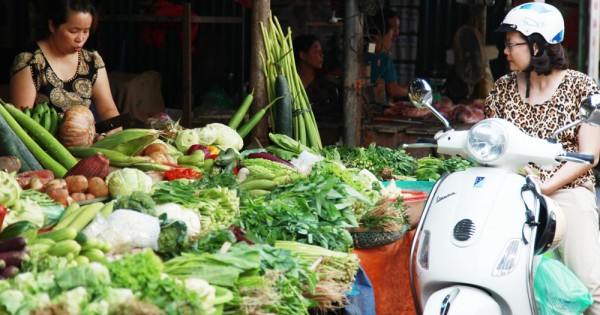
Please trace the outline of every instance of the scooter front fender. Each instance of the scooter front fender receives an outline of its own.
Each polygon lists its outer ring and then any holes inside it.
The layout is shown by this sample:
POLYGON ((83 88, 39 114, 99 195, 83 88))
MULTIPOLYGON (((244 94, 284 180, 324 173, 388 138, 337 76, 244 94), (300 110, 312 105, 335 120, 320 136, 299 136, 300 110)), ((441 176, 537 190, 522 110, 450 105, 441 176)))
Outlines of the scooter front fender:
POLYGON ((456 285, 444 288, 432 294, 426 303, 423 315, 478 315, 482 314, 491 315, 502 315, 500 305, 485 291, 469 286, 456 285))

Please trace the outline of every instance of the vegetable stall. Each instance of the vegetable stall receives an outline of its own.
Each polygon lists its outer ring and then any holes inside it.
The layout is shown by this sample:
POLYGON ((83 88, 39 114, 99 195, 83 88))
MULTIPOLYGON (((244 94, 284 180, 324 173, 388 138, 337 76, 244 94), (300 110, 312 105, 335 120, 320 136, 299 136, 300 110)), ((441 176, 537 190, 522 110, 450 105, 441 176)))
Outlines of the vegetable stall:
POLYGON ((322 149, 307 145, 285 134, 269 133, 270 144, 263 148, 247 148, 237 128, 215 122, 198 128, 183 128, 169 119, 153 127, 124 129, 108 135, 96 135, 87 109, 78 107, 56 118, 57 128, 2 101, 0 108, 0 125, 4 134, 0 155, 13 158, 0 174, 2 227, 0 237, 0 309, 7 314, 115 314, 132 313, 159 314, 301 314, 334 312, 350 305, 360 261, 355 249, 373 246, 359 236, 368 233, 391 236, 390 243, 400 238, 410 229, 411 217, 404 200, 409 192, 396 187, 395 180, 433 181, 445 172, 470 166, 467 161, 429 157, 417 159, 402 150, 373 145, 363 148, 326 146, 322 149), (81 134, 79 138, 65 139, 60 134, 81 134))
POLYGON ((270 17, 268 27, 261 26, 266 55, 261 56, 268 98, 249 116, 255 90, 247 95, 227 124, 217 122, 186 128, 163 113, 149 119, 146 125, 98 135, 90 108, 76 105, 61 114, 43 102, 23 111, 0 100, 0 259, 0 312, 4 314, 290 314, 336 313, 353 306, 365 314, 386 312, 387 289, 378 283, 374 261, 379 260, 376 250, 407 243, 406 237, 417 222, 427 193, 401 188, 398 183, 434 183, 443 173, 470 167, 470 162, 457 158, 415 157, 403 150, 371 144, 365 147, 323 146, 304 88, 295 70, 290 32, 284 33, 275 17, 270 17), (250 132, 266 119, 273 127, 265 147, 249 139, 250 132), (367 278, 374 276, 373 287, 367 278))

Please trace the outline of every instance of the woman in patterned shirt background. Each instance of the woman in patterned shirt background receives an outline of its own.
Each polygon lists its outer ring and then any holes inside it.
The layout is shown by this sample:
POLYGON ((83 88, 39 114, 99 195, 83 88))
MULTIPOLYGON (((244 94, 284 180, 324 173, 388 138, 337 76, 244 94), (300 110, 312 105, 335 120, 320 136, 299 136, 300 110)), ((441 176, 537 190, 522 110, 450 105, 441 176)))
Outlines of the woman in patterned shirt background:
POLYGON ((97 51, 84 49, 84 45, 88 39, 91 32, 95 30, 97 23, 96 11, 92 3, 88 0, 59 0, 46 2, 47 8, 49 35, 33 44, 28 50, 17 55, 14 60, 10 72, 11 77, 10 81, 11 103, 20 108, 31 107, 35 104, 43 101, 63 112, 74 105, 92 106, 98 117, 101 121, 120 115, 111 93, 105 64, 97 51))
MULTIPOLYGON (((568 68, 568 62, 561 44, 564 36, 564 22, 561 13, 553 6, 539 2, 523 4, 512 9, 504 19, 498 31, 505 33, 505 46, 504 50, 511 72, 497 80, 485 103, 485 113, 487 117, 500 117, 512 122, 527 134, 541 138, 549 138, 553 132, 578 118, 579 105, 584 98, 600 90, 594 79, 582 73, 568 68)), ((563 163, 552 171, 540 171, 539 177, 534 176, 543 194, 558 202, 565 214, 567 223, 566 237, 556 250, 567 267, 574 272, 587 287, 594 300, 594 304, 588 308, 585 314, 600 314, 600 240, 598 210, 594 193, 595 179, 591 169, 597 164, 600 150, 600 127, 585 123, 559 135, 559 141, 569 151, 595 155, 595 160, 592 165, 570 162, 563 163)))

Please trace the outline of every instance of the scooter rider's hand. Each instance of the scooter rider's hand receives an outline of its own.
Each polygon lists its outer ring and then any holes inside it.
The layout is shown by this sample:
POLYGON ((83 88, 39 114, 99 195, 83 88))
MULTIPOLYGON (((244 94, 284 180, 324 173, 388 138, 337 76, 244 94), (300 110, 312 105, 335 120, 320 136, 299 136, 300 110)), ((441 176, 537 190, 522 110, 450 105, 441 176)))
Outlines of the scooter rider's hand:
POLYGON ((539 192, 543 193, 542 187, 543 183, 540 178, 529 166, 527 166, 523 167, 524 170, 527 174, 527 178, 531 179, 532 181, 536 186, 539 192))

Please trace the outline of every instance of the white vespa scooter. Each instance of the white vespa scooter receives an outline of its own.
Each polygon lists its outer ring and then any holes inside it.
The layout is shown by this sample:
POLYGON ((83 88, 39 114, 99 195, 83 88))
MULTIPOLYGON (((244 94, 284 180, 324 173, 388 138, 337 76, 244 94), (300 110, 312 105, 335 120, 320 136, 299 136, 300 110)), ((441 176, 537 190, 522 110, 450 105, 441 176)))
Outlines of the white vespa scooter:
MULTIPOLYGON (((592 163, 593 156, 563 151, 563 146, 556 141, 557 134, 584 121, 600 125, 600 95, 592 95, 582 103, 579 120, 560 129, 549 139, 539 139, 528 136, 506 120, 493 118, 480 121, 468 130, 455 131, 441 114, 431 106, 431 87, 423 79, 416 79, 409 85, 409 97, 415 106, 430 109, 444 124, 444 130, 436 135, 435 147, 440 154, 460 156, 476 163, 475 167, 442 176, 433 187, 416 230, 410 253, 410 284, 417 314, 458 314, 515 315, 538 314, 533 289, 533 273, 543 252, 558 245, 564 233, 564 216, 556 204, 540 194, 533 180, 516 172, 531 162, 542 168, 551 169, 561 161, 592 163)), ((404 147, 427 147, 427 144, 418 143, 404 147)))

